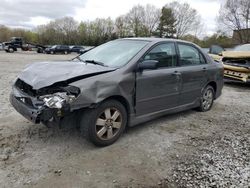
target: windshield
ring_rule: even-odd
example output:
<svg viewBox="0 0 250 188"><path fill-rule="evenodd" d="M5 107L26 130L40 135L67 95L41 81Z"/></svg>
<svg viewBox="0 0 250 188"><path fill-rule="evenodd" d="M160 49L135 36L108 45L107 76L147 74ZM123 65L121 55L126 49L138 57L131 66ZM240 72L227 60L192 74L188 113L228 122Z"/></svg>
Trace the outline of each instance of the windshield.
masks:
<svg viewBox="0 0 250 188"><path fill-rule="evenodd" d="M221 46L217 45L212 45L209 50L209 53L212 54L218 55L222 53L224 51L225 51Z"/></svg>
<svg viewBox="0 0 250 188"><path fill-rule="evenodd" d="M148 41L128 40L115 40L96 47L80 56L81 61L87 61L89 60L103 63L105 66L114 67L120 67L126 64L148 43Z"/></svg>
<svg viewBox="0 0 250 188"><path fill-rule="evenodd" d="M234 51L250 51L250 44L246 44L244 45L236 46L234 49Z"/></svg>

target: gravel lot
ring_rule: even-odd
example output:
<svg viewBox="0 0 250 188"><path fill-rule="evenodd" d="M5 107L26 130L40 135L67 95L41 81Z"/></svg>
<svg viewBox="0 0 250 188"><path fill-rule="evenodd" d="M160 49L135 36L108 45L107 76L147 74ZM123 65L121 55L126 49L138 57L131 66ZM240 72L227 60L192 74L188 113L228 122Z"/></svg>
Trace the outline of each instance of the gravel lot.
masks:
<svg viewBox="0 0 250 188"><path fill-rule="evenodd" d="M42 125L35 125L27 121L12 108L8 100L12 82L20 71L29 63L47 60L64 60L71 59L75 55L53 55L37 54L33 52L20 52L9 54L0 51L0 183L1 187L103 187L224 187L249 187L250 183L250 85L228 83L224 85L223 94L215 103L211 111L203 113L192 110L173 115L166 116L156 120L128 129L124 135L113 146L98 149L83 139L77 130L73 128L69 129L48 128Z"/></svg>

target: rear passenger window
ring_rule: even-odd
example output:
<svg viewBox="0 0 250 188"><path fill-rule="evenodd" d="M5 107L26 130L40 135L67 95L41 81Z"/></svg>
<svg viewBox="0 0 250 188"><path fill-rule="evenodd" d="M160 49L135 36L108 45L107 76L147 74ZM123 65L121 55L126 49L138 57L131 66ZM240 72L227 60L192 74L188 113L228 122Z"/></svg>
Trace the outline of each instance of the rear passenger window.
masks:
<svg viewBox="0 0 250 188"><path fill-rule="evenodd" d="M180 64L181 66L196 65L205 64L206 62L203 56L196 48L189 45L182 44L178 44L179 51L180 55Z"/></svg>
<svg viewBox="0 0 250 188"><path fill-rule="evenodd" d="M159 61L158 67L175 67L177 64L177 57L174 43L164 43L166 44L162 44L158 45L151 50L144 58L144 60L155 60Z"/></svg>

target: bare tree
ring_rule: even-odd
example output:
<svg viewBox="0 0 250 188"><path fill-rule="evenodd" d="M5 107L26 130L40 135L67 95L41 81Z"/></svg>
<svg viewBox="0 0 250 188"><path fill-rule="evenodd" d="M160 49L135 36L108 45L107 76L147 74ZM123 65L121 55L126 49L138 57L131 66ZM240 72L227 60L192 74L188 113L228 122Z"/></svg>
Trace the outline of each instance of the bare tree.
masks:
<svg viewBox="0 0 250 188"><path fill-rule="evenodd" d="M133 33L134 36L136 37L145 35L145 25L144 27L145 10L143 6L139 5L137 5L132 8L126 16L126 18L128 21L129 27Z"/></svg>
<svg viewBox="0 0 250 188"><path fill-rule="evenodd" d="M11 36L11 30L5 26L4 25L0 25L0 42L4 42L8 40L9 40L9 39Z"/></svg>
<svg viewBox="0 0 250 188"><path fill-rule="evenodd" d="M148 33L147 32L147 36L151 36L155 30L156 30L159 23L160 22L161 10L152 5L148 4L147 4L145 8L145 11L144 24L147 29Z"/></svg>
<svg viewBox="0 0 250 188"><path fill-rule="evenodd" d="M232 32L234 30L242 30L241 32L238 32L238 37L239 35L240 42L244 43L249 41L249 34L247 30L243 30L244 29L249 29L250 15L250 1L248 0L227 0L226 3L221 6L218 19L218 22L222 30L228 30ZM242 37L244 36L242 35L246 36L248 37Z"/></svg>
<svg viewBox="0 0 250 188"><path fill-rule="evenodd" d="M128 20L126 16L124 15L117 17L115 21L115 31L117 35L120 39L120 37L125 37L130 35L129 28Z"/></svg>
<svg viewBox="0 0 250 188"><path fill-rule="evenodd" d="M53 24L56 31L60 33L63 37L64 35L63 39L65 44L73 44L77 41L74 39L76 39L75 35L77 35L78 23L71 17L66 17L59 19L55 20Z"/></svg>
<svg viewBox="0 0 250 188"><path fill-rule="evenodd" d="M191 8L189 4L188 3L184 3L182 4L176 1L166 5L166 7L170 8L173 10L175 21L176 19L175 25L176 33L176 37L179 38L183 37L184 35L188 34L197 30L197 25L200 25L201 21L201 18L195 9Z"/></svg>
<svg viewBox="0 0 250 188"><path fill-rule="evenodd" d="M98 18L93 21L89 22L84 22L80 23L79 30L81 41L83 41L82 43L88 44L91 45L98 45L112 39L112 37L114 29L114 23L110 18L104 19L100 19Z"/></svg>

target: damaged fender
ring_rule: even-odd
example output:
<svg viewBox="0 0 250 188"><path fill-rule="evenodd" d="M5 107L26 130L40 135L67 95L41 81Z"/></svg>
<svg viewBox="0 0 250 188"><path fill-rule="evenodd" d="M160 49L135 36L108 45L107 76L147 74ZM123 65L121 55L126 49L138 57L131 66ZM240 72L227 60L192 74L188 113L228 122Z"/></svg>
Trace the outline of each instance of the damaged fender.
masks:
<svg viewBox="0 0 250 188"><path fill-rule="evenodd" d="M80 88L81 93L77 98L71 105L71 109L74 110L86 107L96 106L95 105L110 97L119 98L128 104L123 104L128 107L133 106L135 89L135 74L131 72L129 73L121 73L118 69L117 71L95 76L93 77L86 78L84 82L80 80L72 83L70 85ZM132 112L135 109L127 109Z"/></svg>

